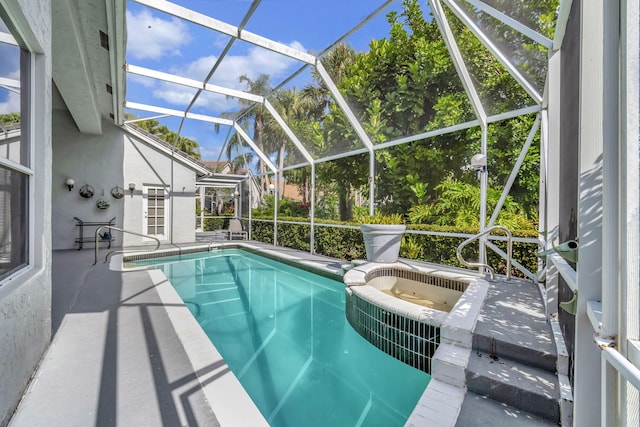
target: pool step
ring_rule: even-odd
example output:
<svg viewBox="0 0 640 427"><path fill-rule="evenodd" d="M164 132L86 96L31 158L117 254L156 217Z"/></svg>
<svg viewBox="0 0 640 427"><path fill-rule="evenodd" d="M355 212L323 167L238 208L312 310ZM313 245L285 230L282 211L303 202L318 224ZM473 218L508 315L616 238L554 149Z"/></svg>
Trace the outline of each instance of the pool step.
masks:
<svg viewBox="0 0 640 427"><path fill-rule="evenodd" d="M558 426L557 423L539 417L511 406L471 392L467 392L464 398L460 412L456 423L456 427L482 426L501 427L547 427Z"/></svg>
<svg viewBox="0 0 640 427"><path fill-rule="evenodd" d="M509 359L474 350L471 354L466 373L467 389L480 396L485 396L491 399L530 413L556 423L560 420L560 411L559 404L560 394L558 381L556 373Z"/></svg>
<svg viewBox="0 0 640 427"><path fill-rule="evenodd" d="M516 361L531 366L551 371L556 371L557 357L554 346L549 345L545 342L538 342L525 346L511 342L504 341L494 336L490 336L474 334L472 348L476 350L494 357L507 357L511 360Z"/></svg>

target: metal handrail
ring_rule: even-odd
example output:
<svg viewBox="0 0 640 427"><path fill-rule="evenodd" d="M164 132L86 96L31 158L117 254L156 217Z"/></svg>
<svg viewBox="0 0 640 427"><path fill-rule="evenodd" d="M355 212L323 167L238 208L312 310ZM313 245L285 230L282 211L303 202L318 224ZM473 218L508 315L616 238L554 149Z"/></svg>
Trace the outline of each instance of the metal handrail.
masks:
<svg viewBox="0 0 640 427"><path fill-rule="evenodd" d="M97 264L98 257L99 251L99 247L98 240L100 231L106 228L110 230L114 230L138 236L152 239L156 241L157 243L156 247L150 252L153 252L160 248L161 243L159 239L156 237L135 232L117 227L109 225L103 225L105 226L98 227L95 231L95 252L94 263L93 265ZM105 263L107 262L109 255L119 251L113 251L109 252L105 258ZM147 252L147 250L144 251Z"/></svg>
<svg viewBox="0 0 640 427"><path fill-rule="evenodd" d="M507 279L511 279L512 240L512 234L505 226L496 225L486 229L480 233L462 242L457 248L456 253L458 260L464 265L468 267L483 267L489 270L491 279L495 279L495 273L493 268L489 264L478 262L467 262L462 256L462 249L472 242L488 234L497 229L503 231L507 236Z"/></svg>

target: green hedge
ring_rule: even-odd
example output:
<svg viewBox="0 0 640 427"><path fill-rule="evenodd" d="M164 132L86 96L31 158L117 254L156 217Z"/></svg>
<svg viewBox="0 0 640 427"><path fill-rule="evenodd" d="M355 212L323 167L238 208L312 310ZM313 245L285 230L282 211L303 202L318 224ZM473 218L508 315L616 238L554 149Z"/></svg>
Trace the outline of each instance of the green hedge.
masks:
<svg viewBox="0 0 640 427"><path fill-rule="evenodd" d="M230 217L220 218L204 218L204 231L213 231L223 229L227 229L228 227L229 219L234 217ZM199 224L199 219L197 219L195 223Z"/></svg>
<svg viewBox="0 0 640 427"><path fill-rule="evenodd" d="M456 256L456 250L459 244L467 238L456 237L410 234L405 234L400 251L401 257L447 265L462 267ZM349 260L366 258L362 234L359 229L337 228L315 225L315 247L316 253L335 258ZM305 251L310 251L310 224L287 224L278 222L278 245ZM537 268L537 259L535 254L538 250L537 244L513 242L513 258L534 273ZM252 239L267 243L273 243L273 222L252 221ZM478 229L465 229L428 225L410 225L407 229L465 234L477 234ZM488 248L488 263L500 274L506 274L506 260ZM478 260L478 244L472 243L463 250L463 257L469 261ZM512 231L514 237L537 238L537 232L528 230L517 231ZM304 218L280 217L280 221L306 222ZM492 240L494 244L506 252L507 241ZM326 220L322 220L323 223L341 225L356 225L358 224ZM513 274L517 276L523 275L513 268Z"/></svg>

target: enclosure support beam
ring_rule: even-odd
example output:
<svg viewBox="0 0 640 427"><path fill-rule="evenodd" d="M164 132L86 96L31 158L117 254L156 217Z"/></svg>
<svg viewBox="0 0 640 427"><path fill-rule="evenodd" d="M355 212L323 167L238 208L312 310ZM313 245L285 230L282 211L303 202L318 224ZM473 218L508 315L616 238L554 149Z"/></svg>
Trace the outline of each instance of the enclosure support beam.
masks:
<svg viewBox="0 0 640 427"><path fill-rule="evenodd" d="M472 105L476 116L479 121L481 126L486 126L487 120L487 116L479 96L461 54L441 5L440 0L430 0L432 11L440 29L442 36L466 93Z"/></svg>
<svg viewBox="0 0 640 427"><path fill-rule="evenodd" d="M317 61L315 65L317 70L323 81L327 86L331 93L334 99L345 115L354 129L354 130L365 147L371 151L373 150L373 144L365 131L346 101L341 94L323 65L321 61Z"/></svg>
<svg viewBox="0 0 640 427"><path fill-rule="evenodd" d="M501 12L481 1L477 0L464 0L469 4L474 6L508 26L549 49L553 46L553 41L536 31L528 27L520 22Z"/></svg>
<svg viewBox="0 0 640 427"><path fill-rule="evenodd" d="M244 41L277 53L306 63L313 64L316 59L313 55L290 47L281 43L276 42L210 17L196 12L176 4L162 0L133 0L136 2L201 26Z"/></svg>
<svg viewBox="0 0 640 427"><path fill-rule="evenodd" d="M542 97L539 93L510 61L500 50L460 8L457 4L448 0L444 0L451 10L466 26L491 53L505 68L532 98L538 103L542 102Z"/></svg>
<svg viewBox="0 0 640 427"><path fill-rule="evenodd" d="M538 115L522 148L518 158L505 185L498 202L494 210L487 227L493 226L505 201L518 174L535 136L539 128L540 122L540 115Z"/></svg>
<svg viewBox="0 0 640 427"><path fill-rule="evenodd" d="M634 362L636 367L640 367L640 359L636 357L639 353L637 344L640 337L640 289L638 285L640 274L640 199L638 191L640 183L638 147L639 133L638 112L640 107L639 96L640 77L639 62L640 25L638 18L640 8L637 1L623 0L620 4L621 41L620 45L621 59L620 64L622 79L620 83L620 106L621 128L620 195L620 213L622 211L619 242L622 262L620 266L620 286L621 290L619 308L621 315L619 326L619 340L621 353ZM640 412L640 393L631 387L626 387L621 394L625 397L622 402L622 409L626 419L621 420L622 425L632 424Z"/></svg>
<svg viewBox="0 0 640 427"><path fill-rule="evenodd" d="M236 131L242 138L256 153L269 168L272 172L277 174L277 169L270 160L258 147L253 141L240 126L236 122L233 125Z"/></svg>
<svg viewBox="0 0 640 427"><path fill-rule="evenodd" d="M315 183L316 171L315 164L312 162L311 166L310 203L310 254L316 254L315 247Z"/></svg>
<svg viewBox="0 0 640 427"><path fill-rule="evenodd" d="M479 229L481 234L486 229L487 201L488 173L486 166L483 171L480 172L480 198ZM482 263L487 264L486 252L487 253L486 247L487 237L486 235L479 238L479 262ZM488 139L487 125L485 124L481 126L482 130L482 145L481 152L486 158L487 154L487 137ZM484 268L480 266L480 271L483 272Z"/></svg>
<svg viewBox="0 0 640 427"><path fill-rule="evenodd" d="M269 112L280 126L286 134L303 156L310 164L313 163L313 158L302 144L277 111L267 99L264 100L264 105Z"/></svg>

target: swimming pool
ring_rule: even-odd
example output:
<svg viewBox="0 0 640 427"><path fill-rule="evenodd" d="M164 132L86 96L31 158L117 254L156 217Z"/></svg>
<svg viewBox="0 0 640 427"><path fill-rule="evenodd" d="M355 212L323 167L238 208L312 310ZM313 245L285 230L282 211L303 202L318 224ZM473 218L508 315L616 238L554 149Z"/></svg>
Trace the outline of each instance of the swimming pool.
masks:
<svg viewBox="0 0 640 427"><path fill-rule="evenodd" d="M230 249L222 251L142 261L137 261L135 265L155 265L163 271L269 423L274 426L399 426L404 424L429 381L428 375L389 356L374 347L357 334L345 320L345 292L343 283L311 273L241 250Z"/></svg>

